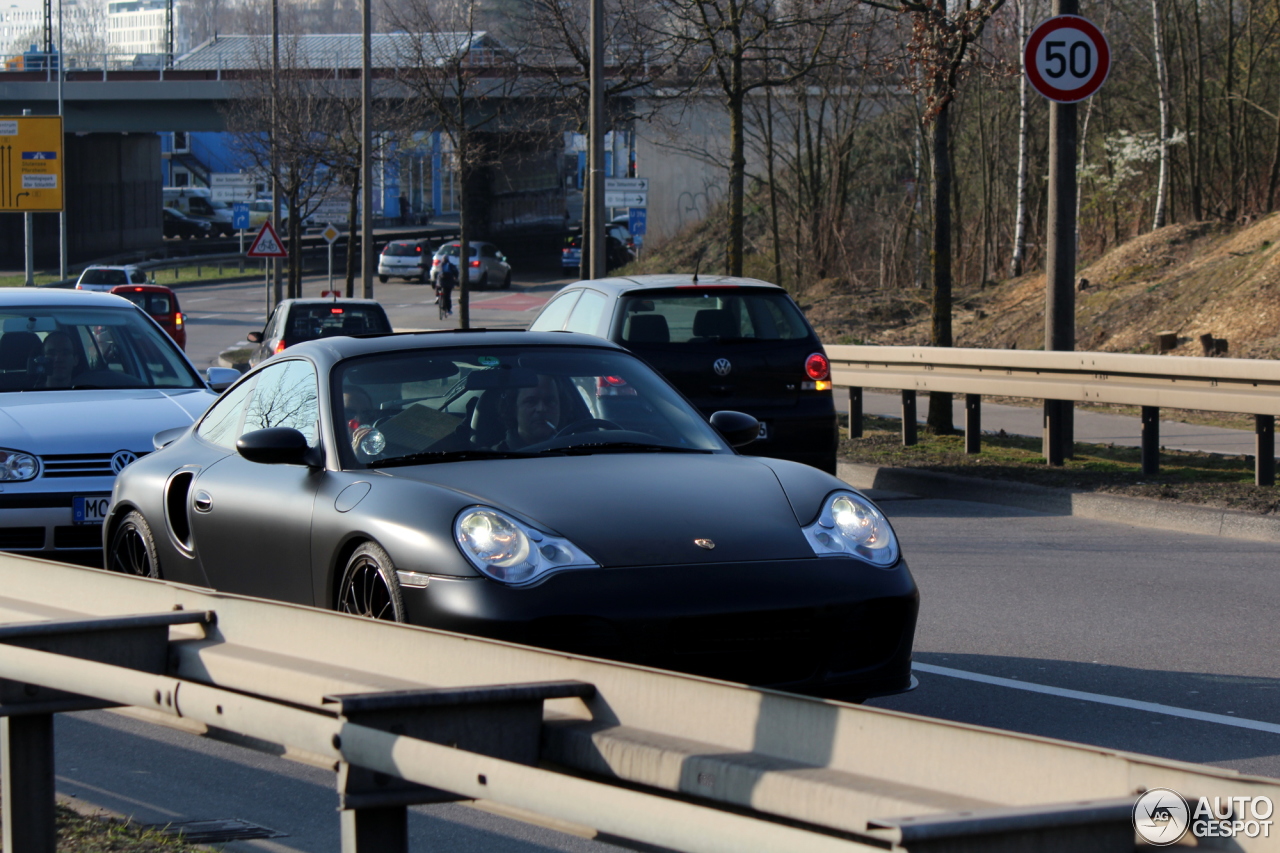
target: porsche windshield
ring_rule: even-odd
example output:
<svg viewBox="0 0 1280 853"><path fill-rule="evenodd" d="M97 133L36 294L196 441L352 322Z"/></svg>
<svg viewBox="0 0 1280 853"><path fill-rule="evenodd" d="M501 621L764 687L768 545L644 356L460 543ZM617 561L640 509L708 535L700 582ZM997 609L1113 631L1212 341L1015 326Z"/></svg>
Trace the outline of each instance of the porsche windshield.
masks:
<svg viewBox="0 0 1280 853"><path fill-rule="evenodd" d="M612 452L732 452L715 431L658 374L627 353L601 349L541 347L401 351L349 360L335 367L332 389L334 427L348 464L379 466L550 454Z"/></svg>
<svg viewBox="0 0 1280 853"><path fill-rule="evenodd" d="M23 308L20 313L0 311L0 391L25 391L100 388L142 388L187 389L204 386L169 338L134 306L122 304L120 308Z"/></svg>

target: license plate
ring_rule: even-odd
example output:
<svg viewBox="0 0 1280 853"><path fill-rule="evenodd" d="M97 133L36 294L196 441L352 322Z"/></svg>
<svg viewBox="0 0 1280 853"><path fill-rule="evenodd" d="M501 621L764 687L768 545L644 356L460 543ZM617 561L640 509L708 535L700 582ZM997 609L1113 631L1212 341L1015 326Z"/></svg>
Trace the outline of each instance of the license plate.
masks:
<svg viewBox="0 0 1280 853"><path fill-rule="evenodd" d="M763 440L769 438L769 430L768 425L764 422L759 422L759 431L757 436L757 440Z"/></svg>
<svg viewBox="0 0 1280 853"><path fill-rule="evenodd" d="M100 496L73 496L73 509L74 523L78 525L103 524L111 498L108 494Z"/></svg>

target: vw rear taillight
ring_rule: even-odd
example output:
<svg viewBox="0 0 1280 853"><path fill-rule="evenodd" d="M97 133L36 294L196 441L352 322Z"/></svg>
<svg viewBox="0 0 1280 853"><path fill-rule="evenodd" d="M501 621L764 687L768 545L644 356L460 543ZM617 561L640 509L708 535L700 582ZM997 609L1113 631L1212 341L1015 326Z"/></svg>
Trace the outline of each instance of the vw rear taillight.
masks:
<svg viewBox="0 0 1280 853"><path fill-rule="evenodd" d="M471 260L469 265L474 268L478 268L481 264L479 260Z"/></svg>
<svg viewBox="0 0 1280 853"><path fill-rule="evenodd" d="M280 353L286 348L286 344L283 339L278 341L274 349L274 353Z"/></svg>
<svg viewBox="0 0 1280 853"><path fill-rule="evenodd" d="M823 353L812 353L805 361L805 372L811 381L802 382L802 388L806 390L829 391L833 387L830 378L830 366L829 361Z"/></svg>
<svg viewBox="0 0 1280 853"><path fill-rule="evenodd" d="M825 355L818 353L814 353L807 357L805 364L805 371L809 378L815 380L821 380L829 378L830 372L830 367L829 362Z"/></svg>

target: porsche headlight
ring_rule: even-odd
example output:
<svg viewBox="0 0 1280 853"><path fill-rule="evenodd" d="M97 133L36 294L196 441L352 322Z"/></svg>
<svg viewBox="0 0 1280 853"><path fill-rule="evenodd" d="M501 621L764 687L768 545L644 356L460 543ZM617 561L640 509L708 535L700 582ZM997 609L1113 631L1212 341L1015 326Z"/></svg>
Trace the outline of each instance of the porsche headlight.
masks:
<svg viewBox="0 0 1280 853"><path fill-rule="evenodd" d="M852 492L836 492L829 496L817 520L803 531L817 556L853 556L883 568L892 567L899 559L899 547L894 533L887 519L870 501Z"/></svg>
<svg viewBox="0 0 1280 853"><path fill-rule="evenodd" d="M547 534L492 508L476 506L461 512L455 523L455 537L462 552L481 573L494 580L513 585L530 583L553 571L575 568L596 568L600 567L568 540Z"/></svg>
<svg viewBox="0 0 1280 853"><path fill-rule="evenodd" d="M0 482L13 482L30 480L36 477L39 471L39 463L36 457L30 454L6 449L0 449Z"/></svg>

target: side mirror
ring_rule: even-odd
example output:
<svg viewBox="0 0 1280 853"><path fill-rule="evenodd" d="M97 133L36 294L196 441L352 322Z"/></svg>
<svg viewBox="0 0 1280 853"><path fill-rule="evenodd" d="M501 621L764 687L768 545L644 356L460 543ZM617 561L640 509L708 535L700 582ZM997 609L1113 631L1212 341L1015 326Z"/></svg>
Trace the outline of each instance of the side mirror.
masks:
<svg viewBox="0 0 1280 853"><path fill-rule="evenodd" d="M261 343L263 339L263 335L261 331L255 331L257 330L248 332L246 338L248 342L255 343Z"/></svg>
<svg viewBox="0 0 1280 853"><path fill-rule="evenodd" d="M760 422L755 418L747 414L735 411L726 410L715 412L710 418L710 423L732 447L744 446L754 441L759 436Z"/></svg>
<svg viewBox="0 0 1280 853"><path fill-rule="evenodd" d="M186 433L190 428L189 426L184 426L163 430L155 434L152 439L154 449L159 450L176 440Z"/></svg>
<svg viewBox="0 0 1280 853"><path fill-rule="evenodd" d="M228 388L232 384L239 379L241 375L239 371L233 368L217 367L209 367L206 372L207 381L211 389L220 393Z"/></svg>
<svg viewBox="0 0 1280 853"><path fill-rule="evenodd" d="M238 453L249 461L264 464L285 464L318 466L319 461L316 457L320 453L308 445L306 437L298 430L287 427L274 427L247 432L237 440L236 447Z"/></svg>

